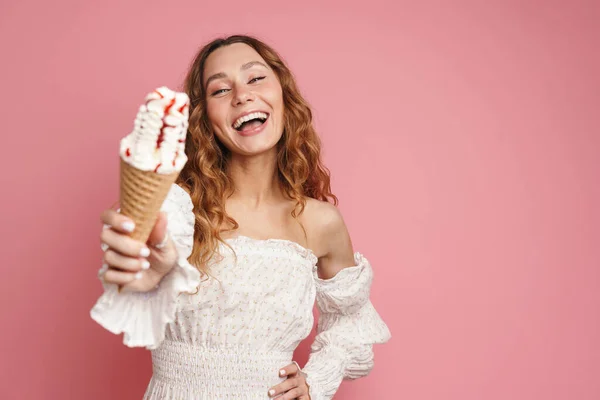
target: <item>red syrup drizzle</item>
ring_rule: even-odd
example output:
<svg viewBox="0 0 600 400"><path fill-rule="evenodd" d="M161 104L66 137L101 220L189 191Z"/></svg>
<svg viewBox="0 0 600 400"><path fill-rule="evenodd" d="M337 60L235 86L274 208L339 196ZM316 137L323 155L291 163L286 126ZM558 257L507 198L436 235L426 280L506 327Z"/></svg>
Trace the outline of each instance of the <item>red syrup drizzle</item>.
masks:
<svg viewBox="0 0 600 400"><path fill-rule="evenodd" d="M179 153L179 151L177 148L175 155L175 156L172 162L172 166L175 167L177 158ZM185 104L178 109L179 113L183 114L185 109L189 106L186 104ZM178 139L178 143L184 143L185 141L185 139Z"/></svg>
<svg viewBox="0 0 600 400"><path fill-rule="evenodd" d="M163 125L161 128L159 136L158 136L156 149L158 150L164 140L164 132L163 132L166 127L173 127L173 126L166 124L165 120L171 108L174 104L176 99L172 99L170 103L165 107L164 113L165 117L163 117Z"/></svg>
<svg viewBox="0 0 600 400"><path fill-rule="evenodd" d="M170 125L166 124L165 119L174 103L175 103L175 99L174 97L166 107L165 106L164 112L164 116L162 120L162 126L158 137L156 146L156 150L159 150L163 141L164 141L164 130L166 127L170 127ZM156 173L157 173L159 168L162 164L163 163L159 163L156 167L154 171ZM161 99L165 97L160 93L156 91L155 91L160 97Z"/></svg>

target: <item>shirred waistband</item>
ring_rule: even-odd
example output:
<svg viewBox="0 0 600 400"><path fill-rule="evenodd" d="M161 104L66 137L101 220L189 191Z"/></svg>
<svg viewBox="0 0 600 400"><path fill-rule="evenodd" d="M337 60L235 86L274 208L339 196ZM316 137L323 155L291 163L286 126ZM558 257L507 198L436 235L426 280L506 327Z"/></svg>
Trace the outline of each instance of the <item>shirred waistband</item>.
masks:
<svg viewBox="0 0 600 400"><path fill-rule="evenodd" d="M258 391L266 393L270 387L282 382L285 378L279 377L278 370L292 362L293 352L271 351L258 350L247 346L214 346L196 345L170 340L165 340L160 347L152 351L153 371L153 379L161 381L170 386L179 386L191 391L239 394L251 391Z"/></svg>

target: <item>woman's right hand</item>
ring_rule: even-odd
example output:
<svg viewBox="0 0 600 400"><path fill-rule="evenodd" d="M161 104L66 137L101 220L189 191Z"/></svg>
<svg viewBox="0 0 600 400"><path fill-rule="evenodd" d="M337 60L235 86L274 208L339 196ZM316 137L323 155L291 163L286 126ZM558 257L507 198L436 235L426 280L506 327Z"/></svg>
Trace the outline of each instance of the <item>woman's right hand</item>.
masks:
<svg viewBox="0 0 600 400"><path fill-rule="evenodd" d="M133 231L133 221L113 209L109 209L102 212L100 221L109 226L104 226L100 236L101 242L107 246L103 259L103 267L100 273L103 282L116 284L120 286L119 290L145 292L154 289L162 279L176 264L178 257L178 251L172 239L167 236L167 216L161 211L146 244L129 237L129 233Z"/></svg>

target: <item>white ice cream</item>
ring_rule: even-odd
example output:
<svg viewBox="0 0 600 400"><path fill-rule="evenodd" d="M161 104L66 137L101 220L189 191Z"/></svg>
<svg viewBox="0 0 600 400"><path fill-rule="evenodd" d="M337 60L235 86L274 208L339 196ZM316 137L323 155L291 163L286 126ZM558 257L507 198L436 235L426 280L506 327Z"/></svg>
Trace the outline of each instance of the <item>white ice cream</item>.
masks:
<svg viewBox="0 0 600 400"><path fill-rule="evenodd" d="M162 174L170 174L176 171L181 171L187 160L185 153L185 141L188 127L189 109L189 99L186 93L173 91L165 87L161 87L146 96L146 102L140 107L134 122L134 130L120 141L120 155L123 160L138 169L145 171L152 171Z"/></svg>

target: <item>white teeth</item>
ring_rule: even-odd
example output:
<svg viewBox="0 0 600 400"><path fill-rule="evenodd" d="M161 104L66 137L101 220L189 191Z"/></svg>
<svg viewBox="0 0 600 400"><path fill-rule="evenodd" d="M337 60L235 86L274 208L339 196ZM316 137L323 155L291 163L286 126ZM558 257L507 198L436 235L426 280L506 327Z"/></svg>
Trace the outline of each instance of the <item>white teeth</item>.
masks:
<svg viewBox="0 0 600 400"><path fill-rule="evenodd" d="M243 123L249 121L253 119L260 118L265 120L268 118L268 114L261 112L257 112L249 114L248 114L239 118L235 121L233 125L234 129L236 129L240 127Z"/></svg>

